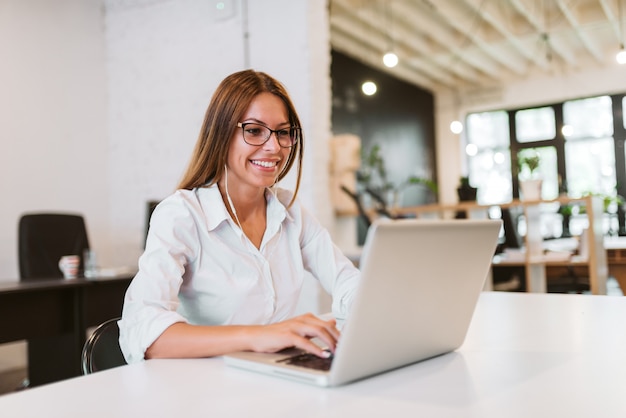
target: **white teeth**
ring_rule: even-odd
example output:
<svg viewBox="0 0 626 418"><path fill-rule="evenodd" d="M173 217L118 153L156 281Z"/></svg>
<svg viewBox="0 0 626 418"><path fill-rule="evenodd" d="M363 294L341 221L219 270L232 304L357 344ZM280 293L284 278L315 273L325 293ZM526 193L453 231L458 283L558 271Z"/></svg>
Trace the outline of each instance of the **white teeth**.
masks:
<svg viewBox="0 0 626 418"><path fill-rule="evenodd" d="M279 163L277 162L273 162L261 161L251 160L251 163L267 168L274 167Z"/></svg>

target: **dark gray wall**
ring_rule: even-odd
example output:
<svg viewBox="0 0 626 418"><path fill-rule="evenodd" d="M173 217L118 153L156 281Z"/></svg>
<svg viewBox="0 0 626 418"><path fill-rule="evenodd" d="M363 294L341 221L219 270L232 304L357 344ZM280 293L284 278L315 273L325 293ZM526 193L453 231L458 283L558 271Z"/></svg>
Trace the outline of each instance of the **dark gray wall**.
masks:
<svg viewBox="0 0 626 418"><path fill-rule="evenodd" d="M374 69L336 51L332 51L331 75L333 104L332 113L332 130L334 134L351 133L360 136L363 149L368 150L374 144L379 144L386 161L390 180L395 183L399 183L410 175L430 178L436 181L434 122L434 99L431 93ZM421 186L413 186L406 189L402 201L402 206L410 206L431 202L437 197ZM374 81L379 88L374 96L366 96L361 91L361 84L367 80Z"/></svg>

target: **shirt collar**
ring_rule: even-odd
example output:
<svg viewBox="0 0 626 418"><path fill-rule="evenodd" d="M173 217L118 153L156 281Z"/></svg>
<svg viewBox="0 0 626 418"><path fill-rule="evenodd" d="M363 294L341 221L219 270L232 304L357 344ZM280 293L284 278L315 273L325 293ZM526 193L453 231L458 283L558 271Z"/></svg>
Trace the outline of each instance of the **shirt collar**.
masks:
<svg viewBox="0 0 626 418"><path fill-rule="evenodd" d="M220 194L217 184L206 187L200 187L195 190L202 207L202 212L204 213L209 231L211 231L218 227L221 223L228 220L230 216Z"/></svg>
<svg viewBox="0 0 626 418"><path fill-rule="evenodd" d="M206 218L208 228L211 231L218 227L221 223L229 220L230 216L220 194L218 187L215 183L214 185L207 187L199 187L196 192L203 208L202 208ZM267 211L267 229L271 231L275 229L286 219L293 220L279 194L286 197L288 194L277 193L275 189L266 189Z"/></svg>

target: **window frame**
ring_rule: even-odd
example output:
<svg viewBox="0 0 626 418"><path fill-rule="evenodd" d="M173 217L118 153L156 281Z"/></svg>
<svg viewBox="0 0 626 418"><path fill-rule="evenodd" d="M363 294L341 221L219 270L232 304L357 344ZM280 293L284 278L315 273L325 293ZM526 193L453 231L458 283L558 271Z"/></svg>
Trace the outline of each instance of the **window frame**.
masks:
<svg viewBox="0 0 626 418"><path fill-rule="evenodd" d="M519 151L529 148L554 147L556 151L557 161L557 173L559 177L559 194L566 193L567 177L566 171L565 146L566 140L563 134L564 119L563 114L563 107L566 102L602 96L609 96L612 103L613 125L613 139L615 159L616 191L618 195L626 197L626 156L625 152L626 136L626 119L625 115L626 92L617 94L600 94L587 97L575 98L560 102L523 107L504 110L508 114L509 130L509 146L511 166L512 199L519 199L518 161L517 156ZM546 107L552 107L555 119L555 134L554 138L525 142L517 141L516 120L516 112ZM465 158L469 160L469 156L465 153ZM502 111L502 108L491 111ZM466 117L466 124L469 117L469 113ZM478 113L485 113L484 110Z"/></svg>

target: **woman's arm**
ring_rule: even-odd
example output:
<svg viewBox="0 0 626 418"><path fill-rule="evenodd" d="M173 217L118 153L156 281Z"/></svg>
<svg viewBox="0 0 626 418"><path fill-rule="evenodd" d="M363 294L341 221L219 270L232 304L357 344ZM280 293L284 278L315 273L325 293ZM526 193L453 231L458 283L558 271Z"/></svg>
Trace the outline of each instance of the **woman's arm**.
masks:
<svg viewBox="0 0 626 418"><path fill-rule="evenodd" d="M311 314L306 314L288 320L268 325L241 326L237 325L225 326L206 326L192 325L181 322L173 324L162 333L145 352L145 358L191 358L216 356L238 351L275 352L290 347L296 347L322 357L327 357L326 351L310 340L317 337L331 352L335 351L337 341L340 334L336 327L335 320L324 321Z"/></svg>

